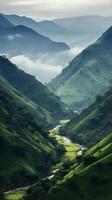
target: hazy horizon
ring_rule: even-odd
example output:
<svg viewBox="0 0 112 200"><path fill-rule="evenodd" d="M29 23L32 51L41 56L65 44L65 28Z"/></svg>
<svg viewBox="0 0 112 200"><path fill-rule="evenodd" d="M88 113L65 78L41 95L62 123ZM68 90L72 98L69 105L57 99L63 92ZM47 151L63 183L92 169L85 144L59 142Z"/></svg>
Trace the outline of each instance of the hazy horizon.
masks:
<svg viewBox="0 0 112 200"><path fill-rule="evenodd" d="M72 17L90 15L109 16L111 16L112 10L112 1L110 0L105 1L97 0L94 1L90 0L85 0L82 2L81 0L77 0L74 2L73 0L69 2L66 0L63 2L58 1L60 0L27 0L16 2L18 1L12 0L1 0L0 4L1 6L1 13L10 14L14 13L23 16L27 16L37 20L51 19L60 18Z"/></svg>

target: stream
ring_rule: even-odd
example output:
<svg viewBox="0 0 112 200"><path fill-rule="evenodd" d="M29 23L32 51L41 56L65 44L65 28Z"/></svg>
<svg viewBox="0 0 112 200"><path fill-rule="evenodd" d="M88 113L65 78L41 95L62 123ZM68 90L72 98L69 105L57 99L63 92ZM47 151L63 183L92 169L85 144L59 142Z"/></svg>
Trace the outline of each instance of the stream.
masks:
<svg viewBox="0 0 112 200"><path fill-rule="evenodd" d="M80 146L80 150L78 152L77 150L77 154L78 156L82 155L85 150L87 150L87 147L86 146L75 143L72 142L69 138L65 136L61 136L62 140L63 138L64 143L70 145L71 144L75 144Z"/></svg>
<svg viewBox="0 0 112 200"><path fill-rule="evenodd" d="M87 147L83 145L75 143L72 142L71 139L65 136L61 136L59 133L59 129L62 125L61 124L57 126L53 129L55 130L56 128L55 134L59 135L62 139L65 145L75 144L80 146L80 150L76 152L76 155L79 156L83 155L83 153L86 149L87 151ZM21 190L28 190L31 186L32 185L28 185L28 186L20 188L13 189L8 191L4 192L5 195L11 194ZM60 169L54 169L56 170L52 170L49 176L48 176L44 178L43 179L43 180L47 179L51 180L55 175L59 170L60 172Z"/></svg>

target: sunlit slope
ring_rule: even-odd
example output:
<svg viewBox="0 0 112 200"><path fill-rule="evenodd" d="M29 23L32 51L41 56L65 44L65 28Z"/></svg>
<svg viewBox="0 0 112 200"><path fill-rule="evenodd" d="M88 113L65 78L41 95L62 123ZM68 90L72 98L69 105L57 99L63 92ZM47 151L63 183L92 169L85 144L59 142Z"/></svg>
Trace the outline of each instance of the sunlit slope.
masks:
<svg viewBox="0 0 112 200"><path fill-rule="evenodd" d="M75 110L82 110L93 102L94 102L96 96L105 92L112 83L112 27L110 27L95 43L88 47L84 50L70 62L69 66L63 70L61 74L56 77L49 85L53 90L55 90L56 94L59 95L64 102L69 105L69 107Z"/></svg>
<svg viewBox="0 0 112 200"><path fill-rule="evenodd" d="M112 196L112 169L111 171L112 165L112 134L110 134L103 140L91 149L86 152L85 155L81 156L80 159L77 156L77 160L75 160L74 164L70 166L71 167L66 170L66 172L65 176L61 176L61 173L56 182L54 177L54 180L48 182L47 179L43 186L39 187L39 184L36 185L29 190L25 199L26 200L36 200L38 197L38 200L44 199L47 200L56 200L60 199L65 200L71 200L75 199L80 200L111 200Z"/></svg>
<svg viewBox="0 0 112 200"><path fill-rule="evenodd" d="M49 192L48 197L49 200L53 199L58 200L56 199L70 200L74 199L81 200L91 200L95 199L101 200L99 199L106 200L111 200L112 196L112 169L111 171L112 163L112 134L106 138L86 153L91 157L91 160L93 155L95 157L95 161L94 161L90 164L87 163L83 161L83 164L81 163L82 166L80 170L76 169L68 174L64 179L63 181L58 184L57 184L56 188L55 188Z"/></svg>
<svg viewBox="0 0 112 200"><path fill-rule="evenodd" d="M75 142L79 142L80 144L84 144L88 146L92 146L102 138L106 136L109 132L112 132L112 89L110 89L105 95L101 97L99 96L94 103L82 112L77 118L73 119L67 124L65 128L62 128L61 133L68 136Z"/></svg>

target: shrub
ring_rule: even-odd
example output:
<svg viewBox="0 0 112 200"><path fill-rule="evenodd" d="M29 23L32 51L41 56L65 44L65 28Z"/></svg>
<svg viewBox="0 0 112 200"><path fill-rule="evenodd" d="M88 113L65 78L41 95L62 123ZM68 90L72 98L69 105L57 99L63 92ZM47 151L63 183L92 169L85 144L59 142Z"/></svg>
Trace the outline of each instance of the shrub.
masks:
<svg viewBox="0 0 112 200"><path fill-rule="evenodd" d="M0 200L4 200L4 194L0 192Z"/></svg>
<svg viewBox="0 0 112 200"><path fill-rule="evenodd" d="M25 148L20 146L14 146L14 152L16 156L21 157L25 157Z"/></svg>
<svg viewBox="0 0 112 200"><path fill-rule="evenodd" d="M62 156L66 151L63 145L59 145L58 143L57 148L57 154L60 156Z"/></svg>
<svg viewBox="0 0 112 200"><path fill-rule="evenodd" d="M81 163L83 160L83 156L81 154L80 156L76 156L76 159L78 163Z"/></svg>
<svg viewBox="0 0 112 200"><path fill-rule="evenodd" d="M96 157L95 157L91 155L87 155L83 157L83 160L84 164L89 165L95 162L96 161L97 161Z"/></svg>

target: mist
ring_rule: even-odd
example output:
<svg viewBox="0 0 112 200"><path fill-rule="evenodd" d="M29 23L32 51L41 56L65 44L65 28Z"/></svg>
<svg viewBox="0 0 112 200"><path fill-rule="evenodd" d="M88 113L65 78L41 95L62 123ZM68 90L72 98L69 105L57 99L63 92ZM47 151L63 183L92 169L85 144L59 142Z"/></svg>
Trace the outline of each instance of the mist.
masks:
<svg viewBox="0 0 112 200"><path fill-rule="evenodd" d="M51 81L51 79L55 78L62 70L62 69L66 67L69 63L76 55L82 51L82 48L74 48L67 51L65 51L52 57L48 54L43 54L37 55L39 56L35 58L29 55L18 55L10 58L10 60L20 68L26 72L33 75L40 81L44 83L47 83Z"/></svg>

